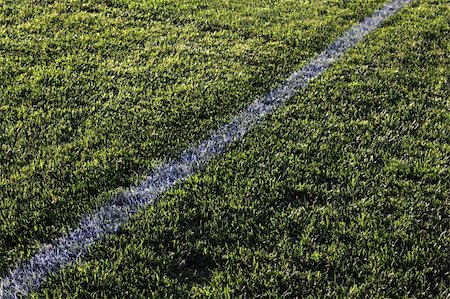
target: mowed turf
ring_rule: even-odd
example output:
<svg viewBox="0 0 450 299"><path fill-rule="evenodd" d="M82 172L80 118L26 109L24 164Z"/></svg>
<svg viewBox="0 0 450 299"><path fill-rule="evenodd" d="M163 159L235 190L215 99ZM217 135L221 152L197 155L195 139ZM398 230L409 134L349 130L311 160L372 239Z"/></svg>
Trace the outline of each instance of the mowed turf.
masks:
<svg viewBox="0 0 450 299"><path fill-rule="evenodd" d="M48 281L40 292L32 296L109 298L118 297L228 297L371 297L445 298L449 295L450 193L450 42L450 8L447 0L422 0L405 9L345 56L328 71L241 141L231 146L225 155L209 163L206 170L164 195L160 202L141 213L118 233L93 247L90 254Z"/></svg>
<svg viewBox="0 0 450 299"><path fill-rule="evenodd" d="M302 65L353 24L382 5L380 0L324 1L121 1L1 1L0 6L0 227L0 277L17 262L26 258L42 244L63 233L96 205L105 201L120 188L135 183L165 158L174 157L183 149L203 138L255 98L270 90L288 74Z"/></svg>

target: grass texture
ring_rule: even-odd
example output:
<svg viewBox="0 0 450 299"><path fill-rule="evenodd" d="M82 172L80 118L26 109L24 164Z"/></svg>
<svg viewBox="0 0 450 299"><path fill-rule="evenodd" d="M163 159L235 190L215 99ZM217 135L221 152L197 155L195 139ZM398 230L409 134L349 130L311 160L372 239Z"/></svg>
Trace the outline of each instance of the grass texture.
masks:
<svg viewBox="0 0 450 299"><path fill-rule="evenodd" d="M446 298L449 294L450 160L450 8L446 0L421 0L401 12L349 53L326 73L310 85L285 107L266 119L264 125L254 130L241 141L231 146L225 155L209 163L205 171L165 194L159 203L144 211L116 234L93 247L90 254L48 281L34 297L75 297L112 298L126 295L132 297L170 297L174 298L233 297L371 297Z"/></svg>
<svg viewBox="0 0 450 299"><path fill-rule="evenodd" d="M176 156L181 150L207 135L257 96L265 93L288 74L303 64L354 23L380 6L383 1L268 1L83 1L0 1L0 170L0 277L18 261L27 258L41 244L49 241L77 223L80 217L108 199L114 192L135 182L164 159Z"/></svg>

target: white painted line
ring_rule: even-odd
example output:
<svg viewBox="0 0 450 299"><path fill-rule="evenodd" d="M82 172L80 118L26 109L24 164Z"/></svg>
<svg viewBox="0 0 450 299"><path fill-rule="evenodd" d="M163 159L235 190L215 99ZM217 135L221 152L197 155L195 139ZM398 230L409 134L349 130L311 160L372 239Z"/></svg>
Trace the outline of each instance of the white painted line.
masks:
<svg viewBox="0 0 450 299"><path fill-rule="evenodd" d="M39 289L45 278L72 263L79 257L85 254L90 246L104 237L117 231L119 226L125 223L135 214L146 206L153 203L160 195L170 188L177 182L182 181L196 173L212 158L223 152L227 145L242 138L251 128L259 124L265 115L272 112L281 106L300 89L308 85L310 81L323 73L335 61L391 16L413 0L393 0L382 8L347 31L318 56L297 72L293 73L285 82L262 98L256 100L245 109L229 123L220 128L207 139L196 146L183 152L178 161L164 164L154 170L150 176L138 186L118 195L110 200L106 205L86 216L80 221L79 226L63 237L53 240L52 244L42 245L38 252L27 261L13 269L0 283L0 298L17 298L27 296L31 291Z"/></svg>

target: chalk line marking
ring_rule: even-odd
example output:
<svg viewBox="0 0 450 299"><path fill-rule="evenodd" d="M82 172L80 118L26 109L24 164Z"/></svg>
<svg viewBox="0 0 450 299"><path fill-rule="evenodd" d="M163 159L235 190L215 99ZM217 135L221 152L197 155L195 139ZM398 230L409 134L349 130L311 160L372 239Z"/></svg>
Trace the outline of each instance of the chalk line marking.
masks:
<svg viewBox="0 0 450 299"><path fill-rule="evenodd" d="M263 97L257 99L228 123L220 128L209 137L198 145L183 152L178 161L164 164L154 170L149 177L138 186L130 189L114 197L102 207L87 215L81 220L77 228L72 229L69 233L41 247L29 260L19 265L8 274L0 283L0 298L15 298L24 297L34 290L38 290L45 278L72 263L79 257L87 253L89 247L107 235L115 233L121 225L125 223L136 213L150 204L154 203L157 198L176 183L184 180L197 172L212 158L223 152L227 145L240 139L253 127L259 124L264 116L280 107L300 89L308 85L311 80L319 76L325 71L348 50L362 40L364 36L371 32L412 0L393 0L371 15L352 27L314 59L298 71L294 73L282 84Z"/></svg>

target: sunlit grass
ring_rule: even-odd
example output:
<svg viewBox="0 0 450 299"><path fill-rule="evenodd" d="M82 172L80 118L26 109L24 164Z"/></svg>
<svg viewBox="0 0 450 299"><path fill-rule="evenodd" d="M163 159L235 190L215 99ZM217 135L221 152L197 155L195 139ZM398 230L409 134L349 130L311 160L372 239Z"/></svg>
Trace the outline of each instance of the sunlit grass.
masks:
<svg viewBox="0 0 450 299"><path fill-rule="evenodd" d="M254 130L242 141L230 147L226 154L209 163L206 170L163 196L160 202L142 213L115 235L94 247L89 255L50 280L38 295L53 297L110 297L126 295L132 297L257 297L418 297L447 297L449 278L448 274L450 211L450 111L449 67L450 63L450 9L445 0L420 1L394 17L303 91L285 107L266 119L262 126Z"/></svg>

